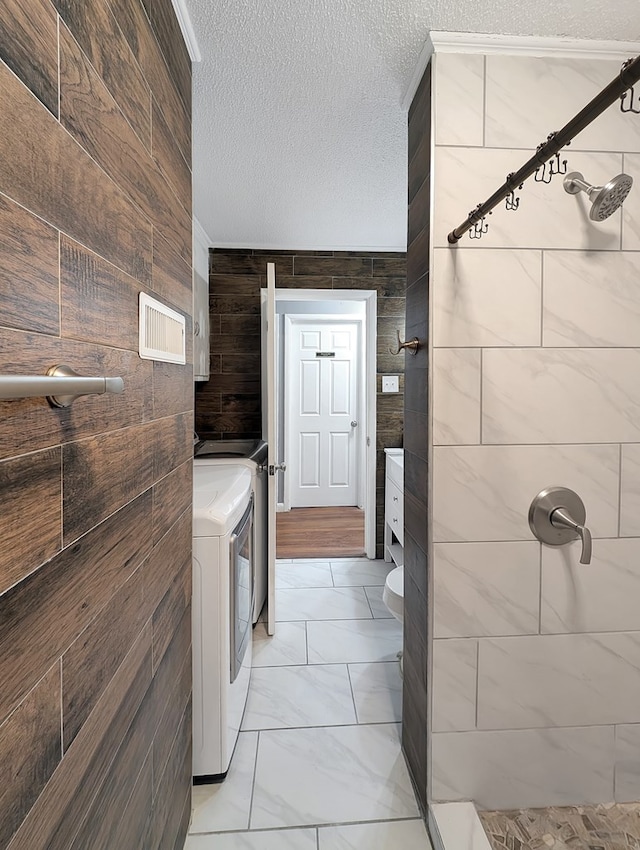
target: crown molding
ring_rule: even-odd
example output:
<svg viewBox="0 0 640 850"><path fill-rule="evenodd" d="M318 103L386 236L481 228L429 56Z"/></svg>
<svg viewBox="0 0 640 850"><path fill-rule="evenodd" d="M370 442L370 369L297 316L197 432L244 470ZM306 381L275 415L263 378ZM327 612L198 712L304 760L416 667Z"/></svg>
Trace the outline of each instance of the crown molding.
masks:
<svg viewBox="0 0 640 850"><path fill-rule="evenodd" d="M431 36L427 36L414 67L407 89L400 105L404 111L408 112L416 92L431 58L434 52L434 45L430 37Z"/></svg>
<svg viewBox="0 0 640 850"><path fill-rule="evenodd" d="M206 231L197 218L193 215L193 236L194 240L200 243L204 247L208 249L213 245L213 243Z"/></svg>
<svg viewBox="0 0 640 850"><path fill-rule="evenodd" d="M552 56L558 58L586 58L620 60L628 59L632 55L640 53L640 43L605 40L593 40L562 37L517 36L492 34L431 31L428 37L436 53L443 52L538 56Z"/></svg>
<svg viewBox="0 0 640 850"><path fill-rule="evenodd" d="M640 54L640 43L619 41L578 39L559 37L516 36L493 34L435 31L431 31L428 35L416 62L410 81L402 101L402 108L408 111L427 66L433 54L442 53L497 55L516 55L534 57L572 58L623 61L631 56Z"/></svg>
<svg viewBox="0 0 640 850"><path fill-rule="evenodd" d="M187 8L185 0L172 0L173 8L180 26L187 49L192 62L199 63L202 59L195 33Z"/></svg>

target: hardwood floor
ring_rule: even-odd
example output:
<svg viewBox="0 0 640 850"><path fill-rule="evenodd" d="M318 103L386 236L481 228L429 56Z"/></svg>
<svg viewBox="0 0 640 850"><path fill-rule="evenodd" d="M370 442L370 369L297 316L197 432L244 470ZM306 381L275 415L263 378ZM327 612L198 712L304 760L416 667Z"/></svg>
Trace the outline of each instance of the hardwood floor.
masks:
<svg viewBox="0 0 640 850"><path fill-rule="evenodd" d="M317 508L297 508L277 514L276 554L278 558L321 557L350 557L364 555L364 512L356 507L321 507Z"/></svg>

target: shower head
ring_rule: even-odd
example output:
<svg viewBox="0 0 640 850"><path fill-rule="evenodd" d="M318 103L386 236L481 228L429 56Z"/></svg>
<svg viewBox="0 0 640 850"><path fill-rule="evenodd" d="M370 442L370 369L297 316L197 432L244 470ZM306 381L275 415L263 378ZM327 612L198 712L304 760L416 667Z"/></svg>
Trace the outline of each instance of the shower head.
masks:
<svg viewBox="0 0 640 850"><path fill-rule="evenodd" d="M630 191L633 183L633 178L624 173L617 175L603 186L594 186L586 183L581 172L572 172L565 176L563 183L566 193L576 194L583 190L588 196L592 204L589 216L592 221L603 221L615 212L623 203Z"/></svg>

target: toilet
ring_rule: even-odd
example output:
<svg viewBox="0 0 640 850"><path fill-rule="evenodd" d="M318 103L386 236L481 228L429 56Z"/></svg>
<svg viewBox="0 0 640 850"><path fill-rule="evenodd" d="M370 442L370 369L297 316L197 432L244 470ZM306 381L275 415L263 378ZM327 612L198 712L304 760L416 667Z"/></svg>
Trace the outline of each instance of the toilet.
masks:
<svg viewBox="0 0 640 850"><path fill-rule="evenodd" d="M403 567L396 567L388 573L385 582L383 593L383 601L390 613L401 623L403 623L404 617L404 571ZM403 654L401 649L397 655L399 662L401 675L403 675Z"/></svg>
<svg viewBox="0 0 640 850"><path fill-rule="evenodd" d="M404 567L396 567L388 573L385 582L383 593L383 601L389 611L399 622L403 623L404 595Z"/></svg>

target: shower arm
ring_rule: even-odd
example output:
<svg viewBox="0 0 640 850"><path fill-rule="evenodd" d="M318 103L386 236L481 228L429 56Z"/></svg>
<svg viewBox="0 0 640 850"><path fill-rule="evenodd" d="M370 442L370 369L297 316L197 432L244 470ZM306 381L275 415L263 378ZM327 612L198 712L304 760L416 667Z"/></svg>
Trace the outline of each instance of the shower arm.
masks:
<svg viewBox="0 0 640 850"><path fill-rule="evenodd" d="M624 93L640 80L640 55L624 64L618 76L613 80L560 130L549 135L546 142L538 146L535 154L517 171L510 174L500 188L485 201L472 210L465 221L448 234L448 242L455 245L463 235L479 222L538 169L554 156Z"/></svg>

